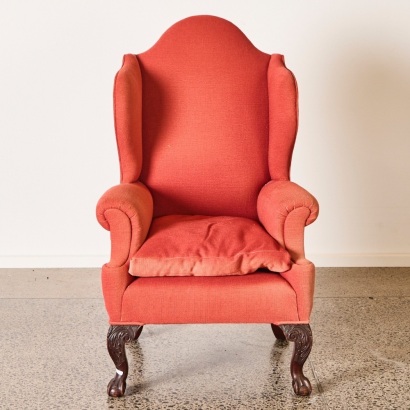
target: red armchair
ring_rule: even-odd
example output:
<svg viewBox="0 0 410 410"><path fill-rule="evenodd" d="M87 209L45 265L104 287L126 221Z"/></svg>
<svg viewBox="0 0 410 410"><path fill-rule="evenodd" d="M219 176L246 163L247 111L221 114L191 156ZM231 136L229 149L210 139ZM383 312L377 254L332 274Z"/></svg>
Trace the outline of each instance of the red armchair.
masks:
<svg viewBox="0 0 410 410"><path fill-rule="evenodd" d="M297 87L292 73L285 67L283 56L266 54L256 49L240 30L228 21L213 16L194 16L172 25L151 49L139 55L126 55L115 80L114 95L115 126L121 171L121 183L106 192L97 204L97 221L111 233L111 259L102 269L102 287L110 324L107 340L108 349L116 367L116 374L107 387L109 396L122 396L125 390L128 367L124 343L137 339L144 325L180 323L269 323L278 339L296 342L291 367L294 392L299 395L311 394L311 385L303 373L303 365L311 351L312 337L309 322L313 299L315 267L304 256L304 227L316 219L318 212L317 200L305 190L289 180L291 158L297 130Z"/></svg>

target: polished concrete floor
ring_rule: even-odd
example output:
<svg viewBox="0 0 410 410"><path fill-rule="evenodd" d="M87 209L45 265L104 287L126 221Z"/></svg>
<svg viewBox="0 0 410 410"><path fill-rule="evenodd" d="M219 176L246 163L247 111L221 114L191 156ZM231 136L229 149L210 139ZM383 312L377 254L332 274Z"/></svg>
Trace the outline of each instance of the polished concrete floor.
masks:
<svg viewBox="0 0 410 410"><path fill-rule="evenodd" d="M119 399L108 398L105 391L107 382L114 374L114 367L106 351L105 337L108 326L99 284L98 269L0 269L0 409L200 409L410 409L410 268L319 268L317 276L316 295L312 323L314 346L304 371L312 382L313 392L310 398L299 398L292 393L289 365L292 347L277 344L268 325L208 325L146 326L139 340L128 348L130 367L126 396Z"/></svg>

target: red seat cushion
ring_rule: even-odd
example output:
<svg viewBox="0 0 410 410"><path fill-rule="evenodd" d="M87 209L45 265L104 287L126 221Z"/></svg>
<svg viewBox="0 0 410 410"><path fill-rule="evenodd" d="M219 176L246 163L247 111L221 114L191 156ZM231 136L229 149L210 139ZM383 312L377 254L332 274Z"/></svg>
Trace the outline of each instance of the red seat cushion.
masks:
<svg viewBox="0 0 410 410"><path fill-rule="evenodd" d="M274 272L284 272L290 268L291 261L288 252L277 243L264 229L258 222L247 218L223 216L219 217L179 215L170 215L153 219L147 239L130 261L130 275L142 277L173 276L213 276L242 275L253 272L261 268L266 268Z"/></svg>

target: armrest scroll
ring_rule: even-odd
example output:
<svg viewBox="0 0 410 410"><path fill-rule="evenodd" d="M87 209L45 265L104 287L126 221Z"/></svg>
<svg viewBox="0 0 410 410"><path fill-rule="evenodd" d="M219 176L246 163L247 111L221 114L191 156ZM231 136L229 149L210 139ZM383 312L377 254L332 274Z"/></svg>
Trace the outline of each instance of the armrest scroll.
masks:
<svg viewBox="0 0 410 410"><path fill-rule="evenodd" d="M118 267L124 265L142 244L146 237L152 220L153 210L153 204L152 197L148 189L141 183L124 183L111 188L102 196L97 205L97 218L100 224L106 229L110 231L111 239L111 256L110 261L106 266L113 267Z"/></svg>
<svg viewBox="0 0 410 410"><path fill-rule="evenodd" d="M271 181L262 188L258 198L257 208L259 220L272 237L276 239L280 244L288 250L291 255L293 261L297 263L305 263L304 244L304 227L315 221L318 215L319 207L317 200L307 191L295 183L288 181Z"/></svg>

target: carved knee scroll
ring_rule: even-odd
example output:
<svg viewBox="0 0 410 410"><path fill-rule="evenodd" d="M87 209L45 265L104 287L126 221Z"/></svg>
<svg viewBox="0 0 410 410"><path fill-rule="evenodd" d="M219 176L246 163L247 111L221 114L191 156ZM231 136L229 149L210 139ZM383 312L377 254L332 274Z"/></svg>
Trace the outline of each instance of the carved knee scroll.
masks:
<svg viewBox="0 0 410 410"><path fill-rule="evenodd" d="M125 343L132 341L136 341L141 333L143 326L118 326L110 326L107 336L107 347L110 355L116 367L116 373L113 379L109 383L107 387L107 392L110 397L120 397L124 395L126 387L126 379L128 375L128 363L125 350Z"/></svg>
<svg viewBox="0 0 410 410"><path fill-rule="evenodd" d="M311 329L309 324L285 324L279 326L282 330L287 340L295 343L293 354L291 361L291 373L293 381L293 388L296 395L305 396L310 395L312 388L309 380L303 373L303 366L309 355L312 347L313 339Z"/></svg>

